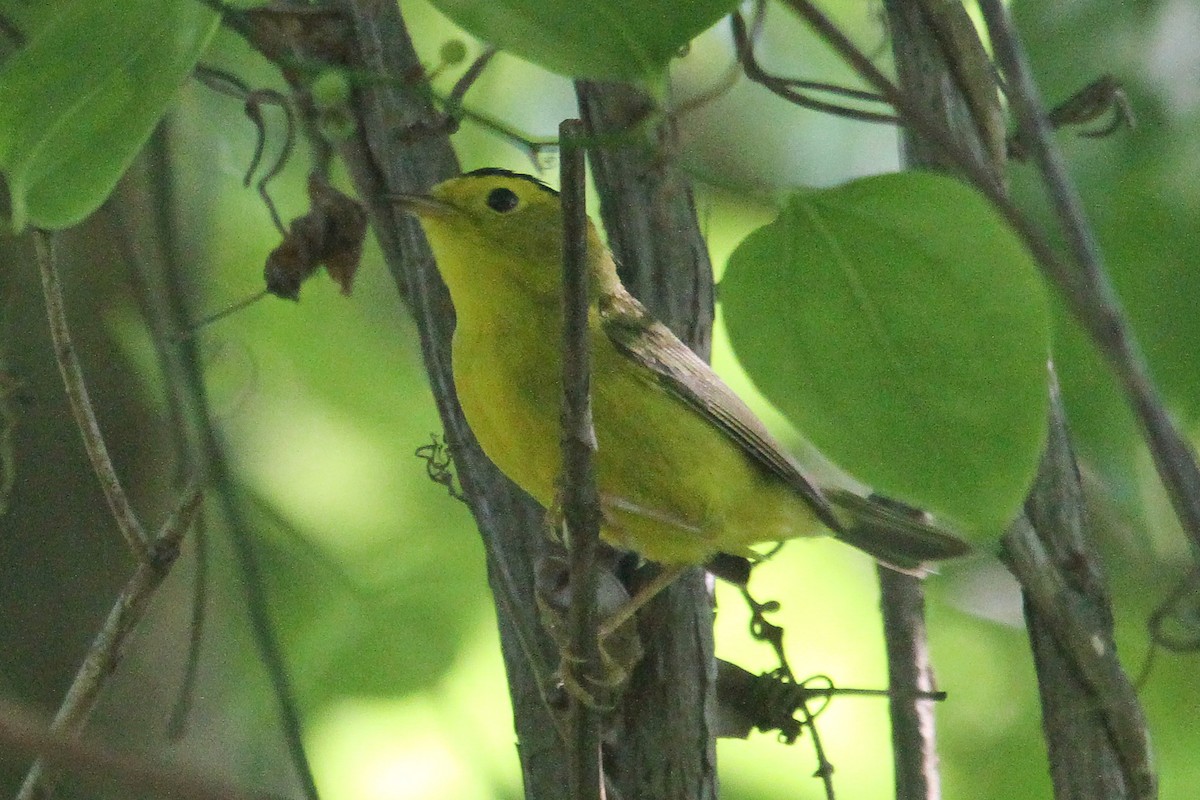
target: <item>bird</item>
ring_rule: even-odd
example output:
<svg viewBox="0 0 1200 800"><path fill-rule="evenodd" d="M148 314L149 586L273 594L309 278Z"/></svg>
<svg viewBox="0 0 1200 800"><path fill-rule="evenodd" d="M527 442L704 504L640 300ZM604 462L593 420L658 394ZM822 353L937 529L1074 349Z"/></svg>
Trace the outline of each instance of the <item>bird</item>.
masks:
<svg viewBox="0 0 1200 800"><path fill-rule="evenodd" d="M708 563L722 554L754 558L754 545L828 533L896 569L916 572L932 561L964 555L970 547L924 513L903 504L840 485L819 486L720 377L623 287L612 255L589 220L587 227L588 318L596 482L601 508L601 536L608 543L674 570ZM394 195L392 200L419 220L457 316L451 351L454 383L463 414L486 456L510 479L546 509L555 508L562 465L560 447L563 216L558 192L533 176L487 167L440 182L426 194Z"/></svg>

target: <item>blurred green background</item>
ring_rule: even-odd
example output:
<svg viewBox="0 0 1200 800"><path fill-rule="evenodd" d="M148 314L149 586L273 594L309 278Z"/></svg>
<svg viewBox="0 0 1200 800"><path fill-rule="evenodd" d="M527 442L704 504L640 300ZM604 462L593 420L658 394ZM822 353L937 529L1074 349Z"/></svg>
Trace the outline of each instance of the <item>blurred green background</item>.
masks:
<svg viewBox="0 0 1200 800"><path fill-rule="evenodd" d="M323 795L330 800L516 798L521 785L481 546L466 509L429 480L413 451L441 431L421 365L415 329L375 251L369 247L350 299L321 276L305 285L299 305L268 299L198 334L218 428L239 478L266 573L265 585L306 721L305 737ZM1099 141L1060 134L1124 298L1172 409L1193 432L1200 407L1200 312L1200 11L1191 0L1125 3L1084 0L1069 4L1020 3L1015 9L1048 99L1057 102L1106 71L1125 83L1139 126ZM2 367L18 388L6 397L17 475L9 512L0 519L0 692L51 711L132 566L109 519L61 395L28 241L0 239ZM197 562L191 539L98 709L92 731L115 746L158 752L255 789L286 792L293 787L265 674L251 643L238 575L225 533L215 525L207 538L207 612L194 710L184 738L168 743L165 723L181 687ZM1036 689L1015 586L994 558L951 564L929 582L930 633L938 681L951 695L938 711L946 797L1045 797L1049 792ZM720 98L681 117L675 156L698 180L698 208L718 270L742 236L771 218L770 196L788 186L830 184L897 167L895 131L798 110L741 81ZM1148 654L1146 619L1187 568L1188 554L1122 401L1086 341L1064 320L1054 344L1114 598L1119 649L1135 675ZM174 478L170 424L134 279L113 216L103 212L67 236L64 276L77 341L114 459L147 523L157 522L169 506ZM239 103L191 82L184 87L166 130L195 310L216 310L260 289L262 260L278 241L265 208L240 182L255 141ZM793 543L754 576L756 596L781 600L790 658L798 675L829 674L839 685L880 687L885 681L873 566L863 556L828 541ZM1194 711L1200 680L1192 655L1162 655L1142 690L1161 767L1163 798L1190 798L1200 778ZM882 701L841 698L819 720L841 797L890 797L889 735ZM575 107L570 83L502 54L467 96L467 104L535 137L550 137ZM788 747L760 735L718 745L722 791L730 799L822 796L807 741ZM783 74L848 82L846 71L779 8L772 8L761 49L765 65ZM696 40L672 70L671 102L681 103L720 81L733 62L725 25ZM741 598L719 589L718 653L753 670L773 667L768 651L749 640ZM454 140L464 167L538 168L512 144L468 122ZM401 3L419 51L431 66L447 39L468 39L422 1ZM223 30L203 61L235 72L252 85L280 86L271 69ZM888 60L880 9L848 3L841 18L864 48ZM303 213L305 168L301 154L271 189L285 220ZM714 363L741 393L755 396L719 334ZM26 765L0 757L0 797L13 792ZM1029 168L1014 168L1015 189L1037 206ZM765 416L791 437L781 420L760 404Z"/></svg>

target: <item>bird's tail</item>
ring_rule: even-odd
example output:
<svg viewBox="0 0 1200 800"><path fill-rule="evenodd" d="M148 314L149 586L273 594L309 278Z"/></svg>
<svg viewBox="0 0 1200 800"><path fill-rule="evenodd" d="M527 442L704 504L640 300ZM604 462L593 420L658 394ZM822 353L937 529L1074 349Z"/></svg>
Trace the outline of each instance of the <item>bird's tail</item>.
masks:
<svg viewBox="0 0 1200 800"><path fill-rule="evenodd" d="M835 488L822 491L834 507L842 523L834 535L840 540L868 553L882 563L903 572L923 574L929 562L965 555L971 551L968 544L938 526L926 512L878 495L864 497L848 490Z"/></svg>

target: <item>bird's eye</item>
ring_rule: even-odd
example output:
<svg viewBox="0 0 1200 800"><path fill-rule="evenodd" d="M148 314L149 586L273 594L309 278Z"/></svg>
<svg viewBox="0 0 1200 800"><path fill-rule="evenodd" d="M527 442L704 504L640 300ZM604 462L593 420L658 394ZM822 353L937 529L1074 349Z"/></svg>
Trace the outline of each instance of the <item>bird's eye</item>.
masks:
<svg viewBox="0 0 1200 800"><path fill-rule="evenodd" d="M489 208L499 213L506 213L515 209L519 203L519 198L512 190L505 188L496 188L489 193L486 199L486 203Z"/></svg>

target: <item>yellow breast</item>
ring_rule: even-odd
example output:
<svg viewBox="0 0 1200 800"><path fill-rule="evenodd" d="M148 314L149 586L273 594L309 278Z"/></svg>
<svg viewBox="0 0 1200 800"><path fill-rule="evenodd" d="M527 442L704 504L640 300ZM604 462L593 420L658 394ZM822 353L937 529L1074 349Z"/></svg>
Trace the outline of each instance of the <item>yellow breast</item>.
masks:
<svg viewBox="0 0 1200 800"><path fill-rule="evenodd" d="M723 434L660 386L652 374L617 351L597 324L592 334L593 410L598 445L597 478L604 514L602 534L607 541L663 563L702 563L717 552L742 552L753 543L815 533L819 529L803 501L789 488L767 474ZM518 302L508 313L485 324L462 318L454 339L454 375L463 411L483 450L501 471L546 508L554 504L561 463L560 440L561 365L558 311Z"/></svg>

